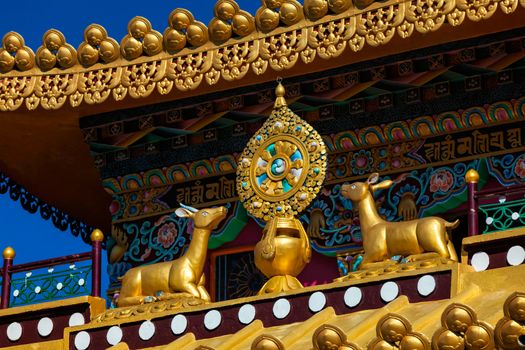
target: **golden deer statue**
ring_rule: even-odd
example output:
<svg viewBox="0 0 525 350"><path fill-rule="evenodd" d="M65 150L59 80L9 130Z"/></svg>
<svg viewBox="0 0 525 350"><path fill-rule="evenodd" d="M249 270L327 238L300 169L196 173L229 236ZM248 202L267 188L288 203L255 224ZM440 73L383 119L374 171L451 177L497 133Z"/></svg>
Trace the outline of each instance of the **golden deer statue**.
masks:
<svg viewBox="0 0 525 350"><path fill-rule="evenodd" d="M408 260L420 260L426 256L431 257L439 256L446 259L458 260L456 253L448 235L449 231L458 226L459 220L450 223L440 217L429 217L401 222L389 222L381 218L378 214L373 196L376 190L389 188L392 184L392 180L387 180L377 183L379 178L378 173L372 173L366 182L358 182L343 185L341 192L344 197L351 200L358 209L362 235L364 254L360 269L373 266L373 264L386 261L395 255L408 256Z"/></svg>
<svg viewBox="0 0 525 350"><path fill-rule="evenodd" d="M189 247L182 257L171 261L136 267L127 271L122 280L122 286L118 302L119 307L145 303L145 299L156 300L170 299L179 295L193 296L209 303L210 297L204 286L205 278L203 273L206 257L208 242L210 234L226 216L227 212L225 207L210 208L198 210L188 206L183 205L175 211L177 216L194 219L194 230Z"/></svg>

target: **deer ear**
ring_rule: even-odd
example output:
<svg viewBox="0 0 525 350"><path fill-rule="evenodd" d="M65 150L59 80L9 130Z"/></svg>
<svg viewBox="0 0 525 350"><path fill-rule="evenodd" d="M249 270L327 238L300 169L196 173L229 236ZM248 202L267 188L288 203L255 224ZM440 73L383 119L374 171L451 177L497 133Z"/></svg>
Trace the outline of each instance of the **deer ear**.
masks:
<svg viewBox="0 0 525 350"><path fill-rule="evenodd" d="M187 209L183 208L179 208L177 209L176 209L175 213L178 217L182 218L186 218L194 216L193 215L193 213Z"/></svg>
<svg viewBox="0 0 525 350"><path fill-rule="evenodd" d="M379 178L379 174L377 173L372 173L367 180L367 182L370 186L370 184L374 184L378 182Z"/></svg>
<svg viewBox="0 0 525 350"><path fill-rule="evenodd" d="M377 184L375 184L370 186L371 191L374 192L378 190L390 188L392 186L393 182L392 180L385 180Z"/></svg>

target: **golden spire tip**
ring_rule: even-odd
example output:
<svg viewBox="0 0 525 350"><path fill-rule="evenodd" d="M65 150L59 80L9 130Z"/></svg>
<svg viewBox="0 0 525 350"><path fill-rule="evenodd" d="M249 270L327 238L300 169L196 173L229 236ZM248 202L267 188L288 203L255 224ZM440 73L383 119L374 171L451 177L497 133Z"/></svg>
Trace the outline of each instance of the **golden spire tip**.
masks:
<svg viewBox="0 0 525 350"><path fill-rule="evenodd" d="M276 98L274 105L274 109L282 108L287 106L286 100L284 96L285 96L285 91L286 93L284 86L281 84L282 78L278 78L277 80L278 84L275 90Z"/></svg>

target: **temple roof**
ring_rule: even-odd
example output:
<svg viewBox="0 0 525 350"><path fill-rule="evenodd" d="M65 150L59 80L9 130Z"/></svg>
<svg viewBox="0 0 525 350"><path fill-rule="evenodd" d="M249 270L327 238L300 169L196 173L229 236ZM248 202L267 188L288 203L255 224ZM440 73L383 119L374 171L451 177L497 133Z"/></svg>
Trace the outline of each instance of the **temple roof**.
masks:
<svg viewBox="0 0 525 350"><path fill-rule="evenodd" d="M424 1L390 1L379 3L368 1L349 1L306 0L304 5L294 0L277 1L265 0L254 16L243 10L232 0L219 0L214 7L215 16L207 27L185 9L175 9L168 17L169 26L162 33L153 29L147 18L136 16L128 23L128 32L118 44L101 25L93 24L84 29L84 41L76 48L66 42L64 35L53 28L43 35L43 45L34 52L24 44L23 37L12 31L3 37L0 53L0 77L4 77L0 92L0 110L13 111L24 105L29 110L36 110L39 106L48 110L59 109L68 104L73 108L132 98L146 98L153 94L164 100L177 90L187 96L199 87L210 91L219 91L226 87L246 85L254 81L273 80L276 73L291 75L301 74L306 69L310 72L444 42L486 34L521 26L520 14L524 9L518 6L518 0L473 3L451 0L433 3L428 7ZM488 19L492 25L480 26L477 22Z"/></svg>
<svg viewBox="0 0 525 350"><path fill-rule="evenodd" d="M207 28L188 12L177 8L169 17L170 26L161 34L152 28L147 19L138 16L130 21L128 34L118 44L104 28L95 25L87 27L85 41L77 49L68 44L58 30L51 30L46 33L43 47L33 50L24 45L22 37L15 33L5 34L0 52L0 110L5 112L0 113L0 170L42 200L93 226L108 229L110 220L108 209L111 198L103 190L87 144L79 124L82 117L115 113L120 110L189 100L206 96L220 102L222 93L227 95L245 88L272 82L280 75L299 81L309 74L321 74L360 63L461 40L521 28L525 2L519 0L469 3L451 0L433 3L428 7L424 1L389 1L377 3L341 1L309 0L303 5L294 1L266 1L254 16L244 12L232 1L218 1L215 7L216 15ZM198 121L191 129L203 132L217 113ZM516 55L508 55L508 64L516 59ZM298 103L311 102L309 96ZM265 114L258 110L255 117Z"/></svg>

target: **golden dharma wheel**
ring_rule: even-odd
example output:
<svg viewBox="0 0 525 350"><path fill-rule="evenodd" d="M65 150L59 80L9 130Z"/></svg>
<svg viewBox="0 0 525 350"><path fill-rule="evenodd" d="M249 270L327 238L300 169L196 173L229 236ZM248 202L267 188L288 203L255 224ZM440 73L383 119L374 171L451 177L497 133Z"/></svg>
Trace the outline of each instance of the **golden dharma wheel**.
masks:
<svg viewBox="0 0 525 350"><path fill-rule="evenodd" d="M293 218L306 208L321 189L326 174L327 164L327 151L321 136L307 123L291 111L283 101L284 89L281 84L276 89L278 105L268 119L258 131L249 141L241 156L237 172L237 189L241 200L246 208L253 216L267 221L279 217Z"/></svg>

